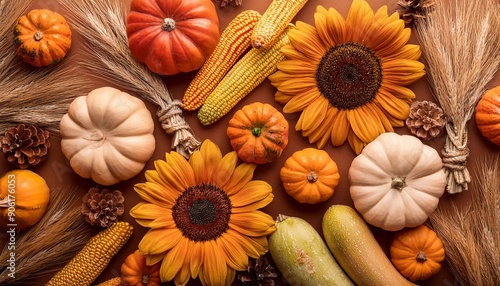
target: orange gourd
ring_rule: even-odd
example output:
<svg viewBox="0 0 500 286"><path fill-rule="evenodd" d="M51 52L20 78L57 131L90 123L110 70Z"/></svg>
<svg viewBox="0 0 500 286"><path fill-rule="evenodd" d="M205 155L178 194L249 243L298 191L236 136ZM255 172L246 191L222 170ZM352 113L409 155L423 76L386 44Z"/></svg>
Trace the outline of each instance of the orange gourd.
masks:
<svg viewBox="0 0 500 286"><path fill-rule="evenodd" d="M160 269L161 263L157 263L151 266L147 265L146 260L146 256L144 256L137 250L128 256L125 260L121 266L121 278L123 285L128 286L157 286L161 285L161 280L159 271Z"/></svg>
<svg viewBox="0 0 500 286"><path fill-rule="evenodd" d="M171 0L167 1L153 0L132 0L130 8L126 21L126 30L130 49L133 56L140 62L145 63L148 68L159 75L172 75L184 72L189 72L200 68L214 50L219 40L219 19L214 4L209 0Z"/></svg>
<svg viewBox="0 0 500 286"><path fill-rule="evenodd" d="M7 228L15 228L19 231L34 225L39 221L45 212L50 198L50 190L45 181L41 176L27 169L7 171L0 179L0 211L1 215L0 226Z"/></svg>
<svg viewBox="0 0 500 286"><path fill-rule="evenodd" d="M18 55L26 62L36 67L47 66L61 61L66 55L71 46L72 40L72 32L69 26L63 16L55 12L45 9L34 9L19 18L14 28L14 33L15 37L14 42L16 46Z"/></svg>
<svg viewBox="0 0 500 286"><path fill-rule="evenodd" d="M397 232L392 241L390 247L390 252L391 260L393 264L403 276L412 281L423 280L427 279L434 275L441 269L442 263L445 258L445 251L442 242L437 236L435 232L425 225L421 225L414 228L408 228Z"/></svg>
<svg viewBox="0 0 500 286"><path fill-rule="evenodd" d="M280 171L280 177L286 192L299 202L313 204L325 201L332 197L335 188L339 182L340 176L337 165L331 158L326 151L320 149L310 148L305 148L294 153L286 160L284 165Z"/></svg>
<svg viewBox="0 0 500 286"><path fill-rule="evenodd" d="M475 118L477 127L482 135L491 142L499 146L500 146L500 85L485 92L483 96L479 101L476 108Z"/></svg>
<svg viewBox="0 0 500 286"><path fill-rule="evenodd" d="M258 102L254 102L243 107L239 110L237 110L229 122L226 132L232 147L237 153L239 158L243 161L249 163L262 164L269 163L280 157L288 142L289 124L282 114L270 104Z"/></svg>

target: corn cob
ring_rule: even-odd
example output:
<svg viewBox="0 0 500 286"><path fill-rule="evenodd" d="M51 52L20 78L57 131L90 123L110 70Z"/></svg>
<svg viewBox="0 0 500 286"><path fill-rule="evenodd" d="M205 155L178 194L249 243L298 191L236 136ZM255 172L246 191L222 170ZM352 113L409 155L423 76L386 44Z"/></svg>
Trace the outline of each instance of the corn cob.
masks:
<svg viewBox="0 0 500 286"><path fill-rule="evenodd" d="M132 234L133 227L128 222L116 222L111 226L92 237L79 253L48 282L45 286L88 286L93 282L106 267L112 258L128 240Z"/></svg>
<svg viewBox="0 0 500 286"><path fill-rule="evenodd" d="M243 53L251 46L250 41L250 36L255 25L261 16L259 12L252 10L245 10L237 15L228 25L223 32L219 41L214 51L204 64L190 84L185 92L182 101L184 110L194 110L198 109L220 81Z"/></svg>
<svg viewBox="0 0 500 286"><path fill-rule="evenodd" d="M116 278L112 278L106 281L96 285L97 286L122 286L124 285L121 280L121 277L114 277Z"/></svg>
<svg viewBox="0 0 500 286"><path fill-rule="evenodd" d="M287 26L302 8L306 4L307 0L273 0L256 25L251 36L251 43L254 48L259 49L266 49L273 45L278 39L281 33L285 30Z"/></svg>
<svg viewBox="0 0 500 286"><path fill-rule="evenodd" d="M281 52L281 48L290 43L288 36L288 30L284 30L277 42L267 50L250 49L231 69L213 91L202 106L197 114L198 118L203 125L209 125L217 121L225 115L241 100L249 93L266 79L270 75L275 72L277 68L277 64L285 59L285 55ZM295 25L289 24L289 29L295 29Z"/></svg>

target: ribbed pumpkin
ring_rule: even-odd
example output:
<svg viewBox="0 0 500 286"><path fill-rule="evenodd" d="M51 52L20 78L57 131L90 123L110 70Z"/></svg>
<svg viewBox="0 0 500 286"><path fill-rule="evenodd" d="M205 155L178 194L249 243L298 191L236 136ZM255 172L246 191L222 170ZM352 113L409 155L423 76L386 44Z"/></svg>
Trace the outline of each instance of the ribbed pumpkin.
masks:
<svg viewBox="0 0 500 286"><path fill-rule="evenodd" d="M214 4L209 0L132 0L126 23L126 30L130 49L133 56L140 62L144 63L154 72L161 75L172 75L184 72L189 72L200 68L214 50L219 40L219 21Z"/></svg>
<svg viewBox="0 0 500 286"><path fill-rule="evenodd" d="M270 104L259 102L254 102L243 107L235 112L228 125L226 132L232 147L237 153L239 158L243 161L249 163L262 164L269 163L280 157L288 142L289 124L282 114Z"/></svg>
<svg viewBox="0 0 500 286"><path fill-rule="evenodd" d="M476 108L475 119L478 128L481 134L487 139L491 142L499 146L500 146L500 85L485 92L483 96L479 101Z"/></svg>
<svg viewBox="0 0 500 286"><path fill-rule="evenodd" d="M63 16L55 12L45 9L35 9L30 11L25 15L19 18L14 28L14 33L15 37L14 41L17 48L17 54L26 62L36 67L47 66L61 61L66 55L71 46L72 40L71 41L72 32L69 26Z"/></svg>
<svg viewBox="0 0 500 286"><path fill-rule="evenodd" d="M295 152L286 160L284 165L280 171L280 177L286 192L299 202L313 204L328 200L334 194L334 190L337 186L339 182L340 176L337 165L331 158L326 151L320 149L310 148L306 148Z"/></svg>
<svg viewBox="0 0 500 286"><path fill-rule="evenodd" d="M7 228L14 227L18 230L22 230L34 225L39 221L45 212L50 198L50 190L43 177L27 169L15 170L9 171L0 178L0 207L1 217L0 226ZM15 216L9 215L9 213L15 214Z"/></svg>
<svg viewBox="0 0 500 286"><path fill-rule="evenodd" d="M129 255L121 265L121 275L122 283L126 286L157 286L161 285L161 280L159 272L161 264L162 263L158 263L150 266L146 264L146 256L143 256L137 249L135 252Z"/></svg>
<svg viewBox="0 0 500 286"><path fill-rule="evenodd" d="M397 232L392 241L390 247L390 256L393 264L403 276L412 281L423 280L427 279L434 275L441 269L442 263L445 258L445 251L442 242L433 230L423 224L417 227L405 229Z"/></svg>

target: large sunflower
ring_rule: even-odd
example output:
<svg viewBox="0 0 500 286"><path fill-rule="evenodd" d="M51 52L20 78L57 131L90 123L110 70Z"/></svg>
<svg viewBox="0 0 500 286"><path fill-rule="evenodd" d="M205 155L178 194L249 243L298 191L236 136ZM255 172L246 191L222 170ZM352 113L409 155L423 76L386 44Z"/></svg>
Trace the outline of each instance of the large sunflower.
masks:
<svg viewBox="0 0 500 286"><path fill-rule="evenodd" d="M278 64L278 71L268 78L278 90L274 98L279 102L285 104L283 111L287 113L302 112L295 128L321 149L330 138L333 146L341 146L346 140L358 155L364 146L384 132L391 132L395 126L402 126L409 113L409 106L416 95L407 86L424 76L424 66L419 60L421 53L419 45L407 44L411 33L397 13L388 16L386 5L382 7L375 13L364 0L354 0L345 19L333 7L327 10L322 6L318 6L314 15L314 26L298 21L295 29L289 32L290 44L281 49L288 59Z"/></svg>
<svg viewBox="0 0 500 286"><path fill-rule="evenodd" d="M140 252L147 257L148 264L154 264L162 260L160 271L162 281L174 281L176 285L185 285L190 278L199 277L203 285L228 285L235 279L235 271L242 271L247 269L249 257L257 258L267 252L268 248L267 236L275 230L273 218L258 209L269 204L273 200L272 187L266 182L252 179L256 164L238 164L236 152L231 152L223 157L219 148L211 141L205 139L199 151L195 151L188 161L181 155L175 152L166 153L166 161L161 160L155 161L155 170L146 171L146 182L135 185L135 190L145 202L141 202L132 208L130 213L140 225L151 228L144 236L139 245Z"/></svg>

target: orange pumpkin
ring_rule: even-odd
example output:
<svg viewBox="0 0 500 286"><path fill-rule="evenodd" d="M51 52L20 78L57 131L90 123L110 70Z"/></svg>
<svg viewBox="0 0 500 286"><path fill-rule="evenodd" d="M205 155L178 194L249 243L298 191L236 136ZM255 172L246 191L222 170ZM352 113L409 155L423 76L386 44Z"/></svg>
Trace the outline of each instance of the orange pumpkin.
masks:
<svg viewBox="0 0 500 286"><path fill-rule="evenodd" d="M126 30L130 49L132 54L138 61L146 64L150 70L161 75L172 75L184 72L189 72L200 68L213 51L219 40L219 21L214 4L209 0L171 0L167 1L155 0L132 0L130 10L127 16Z"/></svg>
<svg viewBox="0 0 500 286"><path fill-rule="evenodd" d="M441 269L442 263L445 258L445 251L441 240L437 237L436 233L425 225L421 225L414 228L408 228L397 232L390 245L390 252L391 260L393 264L403 276L412 281L424 280L434 275Z"/></svg>
<svg viewBox="0 0 500 286"><path fill-rule="evenodd" d="M226 132L232 147L237 153L239 158L243 161L249 163L262 164L269 163L280 157L284 149L288 143L289 124L282 114L275 108L268 103L254 102L243 107L239 110L237 110L229 122Z"/></svg>
<svg viewBox="0 0 500 286"><path fill-rule="evenodd" d="M313 204L328 200L334 194L334 190L337 186L339 182L340 176L337 165L331 158L326 151L313 148L306 148L295 152L286 160L284 165L280 171L280 177L286 192L299 202Z"/></svg>
<svg viewBox="0 0 500 286"><path fill-rule="evenodd" d="M72 40L71 41L72 32L69 26L63 16L55 12L45 9L34 9L18 19L17 23L14 28L14 33L15 37L14 42L17 48L17 54L26 62L36 67L47 66L61 61L66 55L71 46Z"/></svg>
<svg viewBox="0 0 500 286"><path fill-rule="evenodd" d="M27 169L7 171L0 179L0 211L1 215L0 226L7 228L15 227L18 230L22 230L34 225L39 221L45 212L50 198L50 190L45 181L41 176Z"/></svg>
<svg viewBox="0 0 500 286"><path fill-rule="evenodd" d="M476 108L475 118L477 126L481 134L487 139L491 142L499 146L500 146L500 85L485 92L483 96L479 101Z"/></svg>
<svg viewBox="0 0 500 286"><path fill-rule="evenodd" d="M128 256L125 260L121 266L121 278L123 285L128 286L157 286L161 285L161 280L159 270L160 270L161 262L150 266L146 264L146 256L144 256L137 250Z"/></svg>

